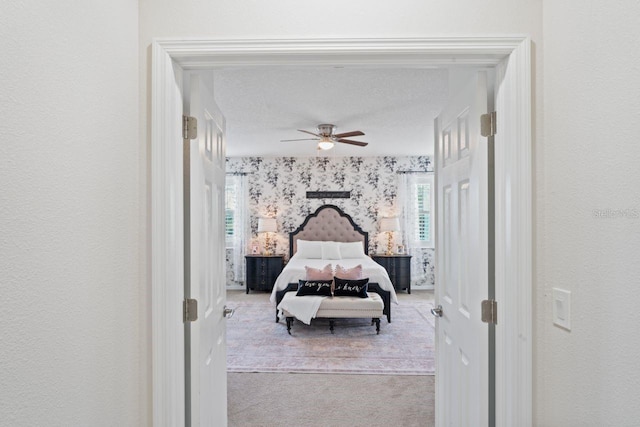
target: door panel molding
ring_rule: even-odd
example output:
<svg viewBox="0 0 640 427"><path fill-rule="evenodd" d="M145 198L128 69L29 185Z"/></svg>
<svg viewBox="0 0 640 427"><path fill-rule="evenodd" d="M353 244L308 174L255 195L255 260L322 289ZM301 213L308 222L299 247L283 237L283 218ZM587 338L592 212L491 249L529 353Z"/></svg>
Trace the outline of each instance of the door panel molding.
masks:
<svg viewBox="0 0 640 427"><path fill-rule="evenodd" d="M453 123L451 137L455 142L454 147L460 146L461 130L468 139L468 153L464 156L454 154L449 165L444 168L442 163L436 163L437 191L437 230L436 257L445 257L445 264L452 264L449 272L438 269L436 277L438 285L435 289L435 305L442 306L443 315L437 319L436 334L437 367L436 372L439 387L436 397L436 424L441 425L468 425L467 419L477 426L490 426L490 402L494 401L490 392L490 359L493 348L490 344L488 325L482 322L480 313L481 301L488 298L493 284L489 277L489 250L488 240L491 227L487 201L491 196L488 180L489 168L489 145L480 134L480 117L487 112L490 96L487 83L487 71L476 71L456 89L441 112L434 120L434 129ZM447 358L439 349L445 345L444 335L455 342L455 359ZM436 142L438 152L446 150L447 140L441 136ZM469 128L460 125L460 116L476 117L474 121L469 122ZM443 405L442 396L454 395L455 406ZM448 289L447 298L443 298L440 288L444 286ZM454 153L460 154L458 149L454 148Z"/></svg>
<svg viewBox="0 0 640 427"><path fill-rule="evenodd" d="M175 386L185 381L175 344L183 339L179 311L182 298L182 217L181 208L182 192L181 138L176 140L176 131L180 129L179 117L170 107L178 93L174 90L176 74L174 68L197 69L227 66L312 66L325 65L382 66L465 65L497 67L496 104L498 129L495 142L496 235L496 299L500 301L496 334L496 426L530 426L532 422L532 288L532 204L531 41L526 35L493 37L455 37L371 39L238 40L194 39L155 39L152 46L151 125L150 143L151 151L151 298L153 425L182 425L184 407L180 408L180 391Z"/></svg>

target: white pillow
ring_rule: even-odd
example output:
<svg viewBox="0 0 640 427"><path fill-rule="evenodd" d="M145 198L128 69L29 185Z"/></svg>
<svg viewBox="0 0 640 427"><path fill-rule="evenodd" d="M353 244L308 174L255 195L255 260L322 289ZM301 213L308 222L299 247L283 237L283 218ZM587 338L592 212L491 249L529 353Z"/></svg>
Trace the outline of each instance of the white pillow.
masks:
<svg viewBox="0 0 640 427"><path fill-rule="evenodd" d="M342 259L339 244L339 242L327 241L325 242L321 242L322 244L321 249L322 247L322 259Z"/></svg>
<svg viewBox="0 0 640 427"><path fill-rule="evenodd" d="M321 241L313 241L297 240L297 250L295 255L301 258L316 259L323 259Z"/></svg>
<svg viewBox="0 0 640 427"><path fill-rule="evenodd" d="M340 252L343 258L362 258L366 256L364 252L364 246L363 242L349 242L347 243L340 243Z"/></svg>

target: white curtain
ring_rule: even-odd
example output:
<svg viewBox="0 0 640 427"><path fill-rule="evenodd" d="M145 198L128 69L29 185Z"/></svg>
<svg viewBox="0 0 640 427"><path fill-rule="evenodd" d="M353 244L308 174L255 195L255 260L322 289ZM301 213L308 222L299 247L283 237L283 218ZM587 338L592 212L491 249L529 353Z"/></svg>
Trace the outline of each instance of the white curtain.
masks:
<svg viewBox="0 0 640 427"><path fill-rule="evenodd" d="M250 235L250 230L248 198L248 177L245 175L235 175L230 177L235 187L235 198L234 221L233 227L234 231L232 243L233 255L233 281L245 281L245 257L249 243Z"/></svg>
<svg viewBox="0 0 640 427"><path fill-rule="evenodd" d="M419 252L417 244L418 238L418 214L417 191L417 186L419 174L413 173L404 173L399 175L398 203L402 210L400 218L401 225L402 241L407 254L412 255L411 264L411 275L413 283L418 282L423 274L419 266Z"/></svg>
<svg viewBox="0 0 640 427"><path fill-rule="evenodd" d="M400 182L398 194L399 204L402 210L400 219L401 223L402 241L408 254L412 254L418 233L417 210L418 206L416 201L417 175L409 173L399 174Z"/></svg>

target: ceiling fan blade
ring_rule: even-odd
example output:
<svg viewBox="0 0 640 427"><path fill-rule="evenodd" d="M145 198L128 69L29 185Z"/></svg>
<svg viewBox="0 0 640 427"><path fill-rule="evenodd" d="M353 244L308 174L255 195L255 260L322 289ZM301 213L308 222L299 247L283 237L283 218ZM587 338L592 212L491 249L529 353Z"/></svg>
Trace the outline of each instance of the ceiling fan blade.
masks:
<svg viewBox="0 0 640 427"><path fill-rule="evenodd" d="M341 138L357 136L362 136L366 135L362 132L360 131L353 131L349 132L332 135L336 138Z"/></svg>
<svg viewBox="0 0 640 427"><path fill-rule="evenodd" d="M320 140L317 138L306 138L304 139L292 139L280 140L280 142L284 142L299 141L317 140Z"/></svg>
<svg viewBox="0 0 640 427"><path fill-rule="evenodd" d="M346 139L336 139L335 141L337 142L349 144L363 147L368 145L368 143L364 142L355 141Z"/></svg>
<svg viewBox="0 0 640 427"><path fill-rule="evenodd" d="M320 135L314 133L309 131L298 129L298 131L312 135L317 136L315 137L320 137Z"/></svg>

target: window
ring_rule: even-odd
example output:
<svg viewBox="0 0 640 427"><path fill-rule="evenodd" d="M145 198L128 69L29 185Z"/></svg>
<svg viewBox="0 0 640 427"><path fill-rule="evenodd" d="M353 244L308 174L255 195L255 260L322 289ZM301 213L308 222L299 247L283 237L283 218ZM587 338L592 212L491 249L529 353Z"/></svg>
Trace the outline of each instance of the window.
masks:
<svg viewBox="0 0 640 427"><path fill-rule="evenodd" d="M225 236L227 253L230 257L234 281L239 282L245 280L245 257L251 235L250 231L248 201L248 180L246 174L242 173L227 174L225 189Z"/></svg>
<svg viewBox="0 0 640 427"><path fill-rule="evenodd" d="M417 212L418 226L417 230L418 232L417 241L427 241L431 240L430 217L430 184L426 183L419 183L417 186Z"/></svg>
<svg viewBox="0 0 640 427"><path fill-rule="evenodd" d="M233 243L232 241L234 236L234 227L237 203L236 196L236 186L234 180L227 180L225 187L225 231L227 246Z"/></svg>
<svg viewBox="0 0 640 427"><path fill-rule="evenodd" d="M433 199L432 195L433 189L433 175L418 178L415 187L415 196L416 204L415 208L416 216L416 234L415 239L418 246L427 247L434 247L433 224Z"/></svg>

